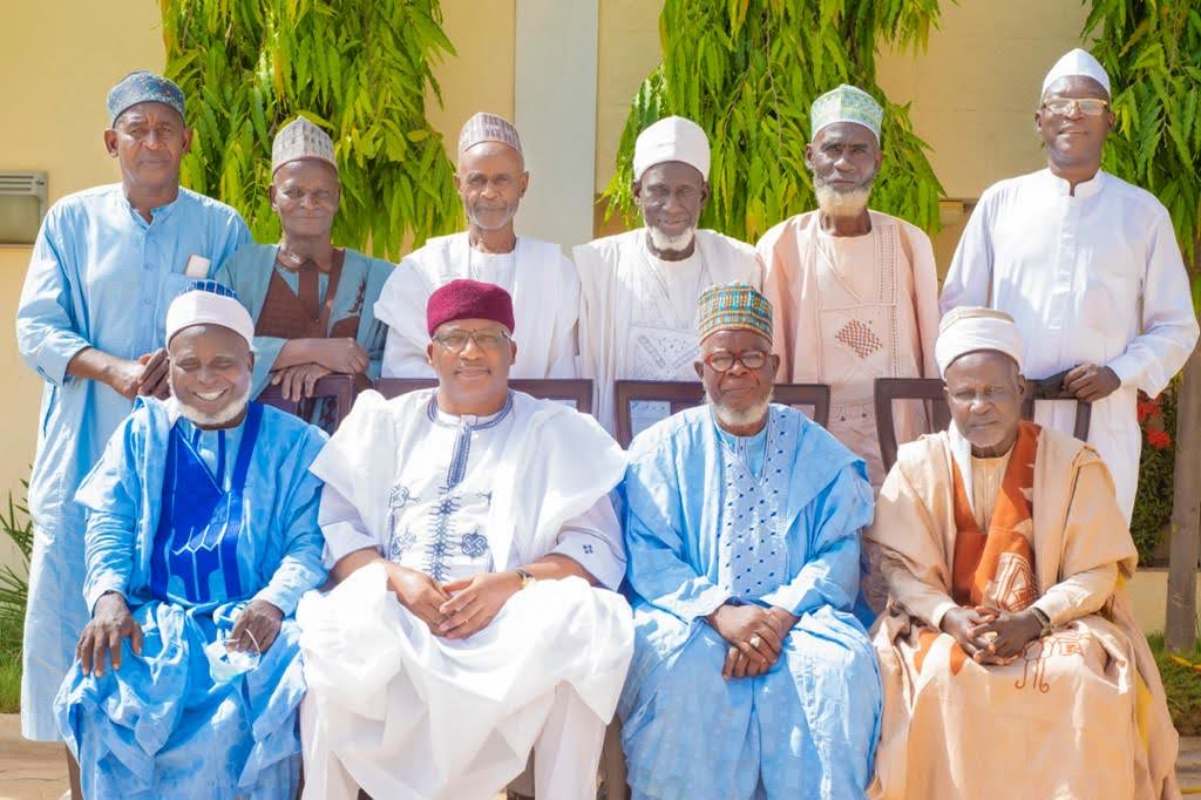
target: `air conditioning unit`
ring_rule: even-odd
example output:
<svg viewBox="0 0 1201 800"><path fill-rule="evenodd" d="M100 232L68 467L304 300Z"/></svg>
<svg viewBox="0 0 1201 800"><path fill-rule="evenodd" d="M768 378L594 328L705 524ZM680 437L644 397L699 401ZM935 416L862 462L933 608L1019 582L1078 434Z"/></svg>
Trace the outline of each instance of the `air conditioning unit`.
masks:
<svg viewBox="0 0 1201 800"><path fill-rule="evenodd" d="M43 217L47 209L47 172L0 172L0 244L31 244L35 241Z"/></svg>

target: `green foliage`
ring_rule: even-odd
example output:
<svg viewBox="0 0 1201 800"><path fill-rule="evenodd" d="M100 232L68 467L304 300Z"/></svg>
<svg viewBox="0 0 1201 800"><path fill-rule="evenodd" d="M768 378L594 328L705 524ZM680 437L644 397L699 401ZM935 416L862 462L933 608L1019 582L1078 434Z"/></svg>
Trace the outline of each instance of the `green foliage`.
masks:
<svg viewBox="0 0 1201 800"><path fill-rule="evenodd" d="M25 507L16 503L10 493L8 500L7 513L0 513L0 534L14 543L24 564L19 570L7 565L0 566L0 629L15 627L20 631L24 618L28 591L27 576L33 545L33 527ZM0 639L0 656L6 644Z"/></svg>
<svg viewBox="0 0 1201 800"><path fill-rule="evenodd" d="M276 241L280 227L269 203L271 141L278 127L301 114L332 134L343 188L341 207L333 232L335 242L395 259L404 245L459 228L462 208L453 186L453 168L444 151L441 137L427 122L424 111L425 90L428 85L440 99L440 91L430 69L432 60L454 50L441 28L439 0L161 0L168 75L179 83L188 97L189 122L196 132L191 153L182 162L183 185L226 201L240 211L259 241Z"/></svg>
<svg viewBox="0 0 1201 800"><path fill-rule="evenodd" d="M885 107L883 130L884 163L874 189L872 206L908 219L928 230L937 230L941 187L925 155L926 145L913 132L906 107L888 102L875 80L875 52L878 44L923 47L939 16L938 0L667 0L659 20L663 62L644 82L633 102L617 154L617 172L604 193L611 205L633 220L631 159L637 134L655 120L674 113L695 120L708 132L712 148L711 193L701 224L750 242L784 217L815 207L811 178L803 160L809 136L808 110L814 98L845 81L871 92Z"/></svg>
<svg viewBox="0 0 1201 800"><path fill-rule="evenodd" d="M1131 523L1131 533L1139 552L1139 564L1149 564L1165 536L1172 515L1175 460L1175 444L1169 432L1176 430L1176 402L1177 384L1173 384L1153 402L1140 395L1138 410L1143 442L1140 460L1138 488Z"/></svg>
<svg viewBox="0 0 1201 800"><path fill-rule="evenodd" d="M1164 684L1169 710L1173 724L1181 736L1201 736L1201 644L1197 645L1191 653L1176 654L1166 651L1162 634L1152 634L1148 640Z"/></svg>
<svg viewBox="0 0 1201 800"><path fill-rule="evenodd" d="M1085 39L1097 37L1090 49L1108 70L1114 90L1112 103L1117 122L1115 133L1109 137L1103 163L1105 169L1154 193L1170 211L1179 242L1189 262L1194 260L1201 227L1201 26L1201 4L1179 0L1093 0L1083 33ZM1201 308L1201 280L1194 280L1194 299Z"/></svg>

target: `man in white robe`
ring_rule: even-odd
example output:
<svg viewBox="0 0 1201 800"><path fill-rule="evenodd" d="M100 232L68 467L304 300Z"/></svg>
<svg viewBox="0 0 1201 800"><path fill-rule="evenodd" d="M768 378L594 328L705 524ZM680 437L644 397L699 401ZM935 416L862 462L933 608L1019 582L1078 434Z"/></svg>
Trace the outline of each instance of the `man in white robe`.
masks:
<svg viewBox="0 0 1201 800"><path fill-rule="evenodd" d="M522 333L522 347L509 377L517 379L576 378L577 272L558 244L516 235L513 222L529 182L517 129L501 117L481 111L468 120L460 133L455 181L468 221L467 231L431 239L402 260L387 281L374 307L375 317L389 326L380 374L385 378L435 378L425 354L428 340L424 326L426 302L434 290L454 279L465 278L497 284L511 294Z"/></svg>
<svg viewBox="0 0 1201 800"><path fill-rule="evenodd" d="M615 429L616 414L613 383L618 380L696 381L693 364L699 352L696 337L696 311L700 294L711 285L742 281L760 289L762 272L752 246L713 231L696 229L709 193L710 150L706 134L695 122L679 117L667 117L641 132L635 145L633 193L646 226L575 247L573 253L580 279L579 342L581 376L594 380L594 415L610 432ZM666 409L642 408L634 420L634 433L670 412Z"/></svg>
<svg viewBox="0 0 1201 800"><path fill-rule="evenodd" d="M775 309L775 348L781 359L778 382L825 383L831 387L830 432L866 462L872 485L878 488L884 478L874 407L874 379L882 377L937 377L933 351L939 321L937 273L930 239L919 228L903 220L867 208L871 190L881 164L880 132L883 110L871 95L853 86L842 85L816 99L811 108L812 139L805 152L820 208L787 219L769 230L756 245L765 269L765 292ZM926 415L921 402L898 403L894 415L898 442L907 442L928 431Z"/></svg>
<svg viewBox="0 0 1201 800"><path fill-rule="evenodd" d="M1035 121L1047 149L1047 169L994 184L982 196L961 239L943 289L941 304L944 313L957 306L989 306L1011 314L1027 343L1026 376L1037 380L1069 370L1063 385L1079 399L1092 403L1090 440L1112 472L1120 508L1130 521L1137 487L1142 438L1136 415L1137 390L1156 397L1183 366L1199 338L1188 279L1168 211L1153 195L1100 170L1103 141L1113 125L1109 78L1097 60L1081 49L1064 55L1046 77ZM1074 418L1074 402L1039 403L1035 418L1041 425L1071 432Z"/></svg>
<svg viewBox="0 0 1201 800"><path fill-rule="evenodd" d="M624 474L625 454L594 420L560 404L508 390L507 375L515 353L512 303L503 288L459 279L434 292L428 305L429 360L439 377L439 387L388 400L366 391L311 469L326 480L319 517L336 586L328 595L308 594L299 610L308 693L302 711L307 798L353 798L358 787L380 800L489 800L524 769L532 749L537 797L576 800L594 797L604 731L615 709L634 645L631 611L617 589L626 568L620 528L608 495Z"/></svg>

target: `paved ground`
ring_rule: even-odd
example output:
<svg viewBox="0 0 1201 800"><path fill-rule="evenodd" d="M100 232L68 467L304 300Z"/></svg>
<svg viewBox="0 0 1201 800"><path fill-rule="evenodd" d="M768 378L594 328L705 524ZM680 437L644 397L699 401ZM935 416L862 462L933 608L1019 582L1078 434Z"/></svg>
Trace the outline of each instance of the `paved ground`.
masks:
<svg viewBox="0 0 1201 800"><path fill-rule="evenodd" d="M57 800L67 788L66 770L62 746L41 744L27 742L20 737L17 715L0 715L0 800ZM1201 797L1201 737L1182 739L1177 771L1183 789Z"/></svg>

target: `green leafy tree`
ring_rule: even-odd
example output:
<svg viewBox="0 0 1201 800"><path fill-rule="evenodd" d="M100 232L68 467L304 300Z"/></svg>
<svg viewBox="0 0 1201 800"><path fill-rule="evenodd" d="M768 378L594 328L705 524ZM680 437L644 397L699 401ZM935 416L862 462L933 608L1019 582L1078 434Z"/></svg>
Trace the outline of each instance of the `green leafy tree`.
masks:
<svg viewBox="0 0 1201 800"><path fill-rule="evenodd" d="M1201 15L1201 6L1187 0L1093 0L1083 33L1085 40L1095 39L1090 47L1109 72L1114 90L1112 105L1118 124L1107 145L1103 168L1156 194L1170 211L1179 243L1191 268L1194 306L1201 306L1201 240ZM1196 638L1195 583L1201 537L1201 356L1194 352L1181 378L1177 397L1176 444L1166 643L1169 649L1191 651Z"/></svg>
<svg viewBox="0 0 1201 800"><path fill-rule="evenodd" d="M632 219L631 160L636 134L655 120L674 113L695 120L708 132L712 148L711 195L701 224L751 242L775 222L815 206L811 177L804 163L804 149L809 137L808 110L814 98L845 81L871 92L885 107L882 137L885 159L873 192L872 206L905 218L930 231L938 228L938 201L943 191L926 157L927 146L913 132L907 107L888 102L875 80L876 49L881 45L925 47L929 31L939 20L938 0L667 0L659 19L663 63L645 80L633 102L618 151L616 174L604 193L610 204Z"/></svg>
<svg viewBox="0 0 1201 800"><path fill-rule="evenodd" d="M181 180L186 186L218 198L241 211L257 240L275 241L280 227L269 203L271 141L278 127L300 114L326 129L333 138L343 189L340 211L333 232L335 242L395 259L404 245L459 228L462 212L441 138L425 119L424 104L427 86L442 100L430 63L454 49L442 30L439 0L161 0L168 75L179 83L188 97L189 122L196 132L192 151L183 161Z"/></svg>

